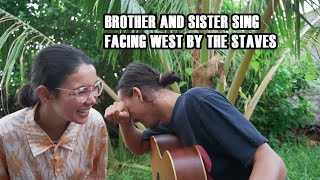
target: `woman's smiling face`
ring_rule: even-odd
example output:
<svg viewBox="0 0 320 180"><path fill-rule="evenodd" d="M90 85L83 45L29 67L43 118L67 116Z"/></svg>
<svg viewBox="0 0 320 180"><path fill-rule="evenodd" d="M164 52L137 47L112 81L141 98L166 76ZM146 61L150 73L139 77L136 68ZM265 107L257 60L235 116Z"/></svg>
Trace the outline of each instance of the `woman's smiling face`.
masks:
<svg viewBox="0 0 320 180"><path fill-rule="evenodd" d="M91 91L87 99L83 102L79 101L77 95L75 94L70 95L64 91L59 91L57 96L53 99L51 105L52 109L58 117L63 119L65 121L70 121L79 124L87 123L89 111L92 107L92 106L96 104L96 98ZM84 64L80 64L77 68L75 72L68 76L59 88L71 90L76 90L83 87L93 87L98 80L95 69L93 65Z"/></svg>

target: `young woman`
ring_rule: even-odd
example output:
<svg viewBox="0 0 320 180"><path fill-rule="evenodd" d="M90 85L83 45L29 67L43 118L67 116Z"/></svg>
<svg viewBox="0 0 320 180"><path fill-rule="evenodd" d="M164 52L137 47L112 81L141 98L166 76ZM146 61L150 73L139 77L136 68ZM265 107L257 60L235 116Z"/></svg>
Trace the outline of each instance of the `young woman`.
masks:
<svg viewBox="0 0 320 180"><path fill-rule="evenodd" d="M102 91L102 83L96 75L96 71L89 57L79 50L67 45L53 45L43 49L36 58L33 64L31 76L31 82L20 89L18 100L25 108L4 117L0 120L0 179L88 179L105 179L107 162L108 140L107 130L102 115L92 108Z"/></svg>
<svg viewBox="0 0 320 180"><path fill-rule="evenodd" d="M120 124L120 128L127 147L134 153L141 154L150 151L149 138L153 135L167 133L172 133L178 136L184 147L198 145L202 146L210 158L212 165L210 172L211 177L216 180L226 180L257 179L261 180L265 179L269 180L286 178L286 168L284 163L280 157L273 151L267 143L268 140L260 134L250 122L243 117L241 113L218 92L208 89L199 87L191 89L180 95L168 89L167 86L181 79L173 72L169 72L161 74L147 65L142 63L135 62L130 64L126 67L118 84L118 95L121 101L113 104L106 109L105 114L106 119ZM137 129L133 123L138 121L150 128L143 132Z"/></svg>

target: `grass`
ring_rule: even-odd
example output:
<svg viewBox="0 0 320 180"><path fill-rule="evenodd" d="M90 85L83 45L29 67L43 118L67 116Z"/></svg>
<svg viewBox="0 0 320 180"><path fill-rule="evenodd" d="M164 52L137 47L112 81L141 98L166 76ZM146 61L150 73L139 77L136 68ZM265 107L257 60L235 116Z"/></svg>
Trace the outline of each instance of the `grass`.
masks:
<svg viewBox="0 0 320 180"><path fill-rule="evenodd" d="M274 149L283 159L285 161L288 171L288 180L320 180L320 146L317 146L311 147L305 144L304 144L283 143L280 147Z"/></svg>
<svg viewBox="0 0 320 180"><path fill-rule="evenodd" d="M151 178L150 158L148 154L140 156L134 156L129 160L124 162L120 162L117 160L109 159L108 174L108 180L150 180Z"/></svg>
<svg viewBox="0 0 320 180"><path fill-rule="evenodd" d="M288 171L288 180L320 180L320 146L310 147L304 143L300 144L290 143L284 143L280 146L273 149L282 157L286 164ZM109 159L108 174L108 180L151 180L150 158L148 154L140 156L135 156L130 153L126 151L125 153L121 150L117 149L114 153L116 155L114 160L111 156ZM122 154L122 156L126 156L123 161L119 161L119 154Z"/></svg>
<svg viewBox="0 0 320 180"><path fill-rule="evenodd" d="M146 154L139 156L134 155L128 151L124 145L122 138L119 138L118 141L110 141L109 148L109 158L107 174L107 179L110 180L150 180L151 178L150 158L149 154ZM114 148L115 145L118 145L118 147Z"/></svg>

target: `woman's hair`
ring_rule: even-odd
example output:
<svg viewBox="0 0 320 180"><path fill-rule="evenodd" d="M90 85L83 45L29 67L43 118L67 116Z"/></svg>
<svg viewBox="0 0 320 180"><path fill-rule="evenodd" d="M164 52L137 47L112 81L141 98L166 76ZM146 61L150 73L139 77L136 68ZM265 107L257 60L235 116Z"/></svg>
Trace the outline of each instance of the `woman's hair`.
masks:
<svg viewBox="0 0 320 180"><path fill-rule="evenodd" d="M35 91L38 86L42 85L46 87L50 91L55 92L55 88L59 87L64 81L67 77L76 71L79 65L84 64L93 64L90 58L81 51L71 46L67 45L60 44L56 44L47 47L41 50L34 61L32 66L31 77L31 81L20 89L18 95L18 103L25 107L30 107L35 105L39 100L39 98Z"/></svg>
<svg viewBox="0 0 320 180"><path fill-rule="evenodd" d="M140 89L144 94L144 95L149 94L149 90L156 91L162 88L168 88L168 85L172 84L172 83L181 81L181 78L174 72L173 71L167 72L160 74L160 72L154 69L148 65L140 62L131 62L125 69L119 81L117 86L117 90L121 92L122 94L126 96L131 97L133 93L133 87L136 87Z"/></svg>

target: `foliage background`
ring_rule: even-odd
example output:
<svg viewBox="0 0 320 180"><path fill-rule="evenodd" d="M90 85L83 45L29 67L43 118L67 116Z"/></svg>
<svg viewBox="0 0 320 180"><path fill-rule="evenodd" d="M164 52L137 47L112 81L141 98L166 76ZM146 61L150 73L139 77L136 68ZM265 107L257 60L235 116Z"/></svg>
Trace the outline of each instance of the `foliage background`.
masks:
<svg viewBox="0 0 320 180"><path fill-rule="evenodd" d="M123 67L133 60L139 60L145 62L162 71L166 70L161 63L165 58L172 69L178 72L185 79L179 86L182 93L191 87L192 74L194 70L191 65L192 56L190 51L182 50L167 51L133 50L103 50L101 39L103 31L101 26L102 18L101 14L108 12L142 12L158 14L165 13L175 13L180 12L185 14L189 12L191 8L186 6L184 1L161 1L145 0L120 1L129 3L125 9L114 1L83 1L71 0L43 0L39 1L27 0L0 0L0 8L17 17L51 39L53 42L71 44L88 54L95 62L98 74L111 88L115 87L118 79L121 75ZM279 48L275 50L257 50L254 55L239 95L235 104L241 112L245 111L248 104L268 71L276 62L277 58L285 48L291 49L291 53L286 54L286 60L280 67L262 96L253 114L251 121L266 137L270 139L270 144L274 147L279 148L285 157L285 149L291 145L284 146L280 143L295 143L296 139L294 135L296 129L312 122L314 117L310 109L311 103L304 98L304 93L310 89L319 88L320 76L319 59L308 50L312 48L319 48L319 28L314 28L301 39L296 36L307 23L297 15L293 5L284 0L284 9L278 8L276 13L281 14L285 11L287 18L272 18L267 31L277 33L279 40ZM16 103L15 95L19 87L27 82L32 61L38 49L42 47L36 40L29 43L24 55L23 67L18 62L14 65L10 80L10 88L1 88L1 96L4 101L1 105L0 116L3 116L20 108ZM137 168L136 164L142 164L148 166L148 157L138 158L127 152L119 138L117 125L108 124L108 128L112 141L115 153L110 157L112 164L110 174L114 173L115 179L132 179L133 177L127 173L116 175L119 169L126 168L132 169L142 173L149 172L149 168ZM246 11L246 1L223 1L220 12L230 14ZM228 91L238 67L245 52L244 50L237 50L232 60L232 65L227 77L227 88L224 94ZM14 38L14 33L6 42L0 53L0 70L5 68L7 56L7 52ZM104 108L113 103L113 99L105 92L98 102L96 108L103 114ZM261 13L262 9L268 1L251 1L253 6L248 11ZM0 23L0 29L1 35L13 22ZM227 51L222 50L217 52L223 57L227 57ZM8 97L4 99L4 92L9 93ZM320 176L316 172L312 177ZM217 80L212 81L216 84Z"/></svg>

